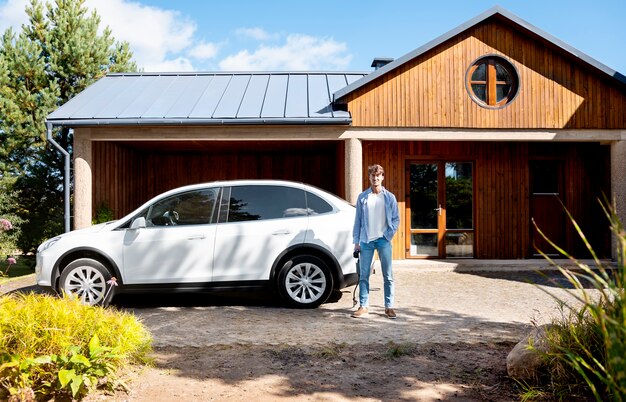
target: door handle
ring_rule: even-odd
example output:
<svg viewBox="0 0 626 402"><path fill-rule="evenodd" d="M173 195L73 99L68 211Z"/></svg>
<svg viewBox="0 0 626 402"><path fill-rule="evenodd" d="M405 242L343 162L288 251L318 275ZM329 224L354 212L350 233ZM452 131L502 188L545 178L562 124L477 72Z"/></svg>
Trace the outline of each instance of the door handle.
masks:
<svg viewBox="0 0 626 402"><path fill-rule="evenodd" d="M195 235L188 237L188 240L201 240L206 238L205 235Z"/></svg>
<svg viewBox="0 0 626 402"><path fill-rule="evenodd" d="M281 229L283 230L278 230L272 233L272 235L287 235L291 233L291 231L287 229Z"/></svg>
<svg viewBox="0 0 626 402"><path fill-rule="evenodd" d="M439 206L440 207L433 209L436 211L438 211L438 215L441 216L442 214L442 208L440 203Z"/></svg>

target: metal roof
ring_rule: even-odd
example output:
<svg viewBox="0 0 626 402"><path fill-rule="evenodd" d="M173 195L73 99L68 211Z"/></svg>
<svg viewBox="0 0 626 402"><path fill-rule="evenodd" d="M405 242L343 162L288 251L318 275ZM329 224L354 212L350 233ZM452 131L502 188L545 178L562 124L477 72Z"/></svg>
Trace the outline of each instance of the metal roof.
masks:
<svg viewBox="0 0 626 402"><path fill-rule="evenodd" d="M626 76L625 76L601 63L580 51L570 46L551 35L534 26L499 6L495 6L474 18L431 41L409 53L391 62L369 74L366 78L353 83L341 89L334 93L333 101L337 101L348 94L408 62L445 42L472 27L492 17L496 17L503 18L532 34L550 43L568 53L572 56L579 59L621 83L622 85L626 85Z"/></svg>
<svg viewBox="0 0 626 402"><path fill-rule="evenodd" d="M363 72L217 72L213 73L121 73L109 74L88 87L48 116L47 122L57 126L73 126L155 124L207 125L220 124L348 124L352 121L348 111L333 109L331 102L333 93L365 76Z"/></svg>

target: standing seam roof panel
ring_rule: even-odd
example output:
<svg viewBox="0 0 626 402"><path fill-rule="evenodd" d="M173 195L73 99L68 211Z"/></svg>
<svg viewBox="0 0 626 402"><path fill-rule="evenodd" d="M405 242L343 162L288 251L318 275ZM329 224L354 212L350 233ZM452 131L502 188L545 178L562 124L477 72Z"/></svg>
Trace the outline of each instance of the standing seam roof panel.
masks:
<svg viewBox="0 0 626 402"><path fill-rule="evenodd" d="M109 102L95 113L93 117L96 118L116 118L128 108L132 104L134 100L141 96L142 96L147 84L149 83L148 80L143 81L141 80L124 80L128 82L127 86L120 91L114 96L110 98Z"/></svg>
<svg viewBox="0 0 626 402"><path fill-rule="evenodd" d="M284 123L297 124L347 124L350 120L350 113L342 110L334 110L330 98L335 88L340 87L353 78L362 78L366 73L300 72L234 72L230 73L114 73L100 79L48 116L48 122L56 126L61 125L71 127L96 125L175 124L276 124Z"/></svg>
<svg viewBox="0 0 626 402"><path fill-rule="evenodd" d="M288 83L288 75L284 74L279 75L271 75L269 80L261 115L262 118L281 118L285 116L286 102L286 98Z"/></svg>
<svg viewBox="0 0 626 402"><path fill-rule="evenodd" d="M230 81L213 115L214 118L235 118L240 107L244 95L250 79L250 75L234 75Z"/></svg>
<svg viewBox="0 0 626 402"><path fill-rule="evenodd" d="M332 117L332 111L330 105L330 96L328 88L327 76L319 74L312 74L308 76L307 90L308 90L309 105L308 113L310 117Z"/></svg>
<svg viewBox="0 0 626 402"><path fill-rule="evenodd" d="M180 87L176 85L178 76L163 76L163 83L164 89L161 94L150 106L140 118L163 118L180 93Z"/></svg>
<svg viewBox="0 0 626 402"><path fill-rule="evenodd" d="M239 110L237 114L237 118L256 118L261 117L264 102L269 81L269 75L252 75L242 100Z"/></svg>
<svg viewBox="0 0 626 402"><path fill-rule="evenodd" d="M138 92L133 102L121 113L117 117L121 119L126 118L136 118L141 117L145 113L167 88L171 80L166 80L166 77L160 76L150 76L143 80L137 80L143 82L142 92Z"/></svg>
<svg viewBox="0 0 626 402"><path fill-rule="evenodd" d="M202 95L189 115L190 118L212 118L217 107L233 75L214 75L212 80Z"/></svg>
<svg viewBox="0 0 626 402"><path fill-rule="evenodd" d="M89 101L85 103L82 107L76 110L71 116L71 118L92 118L106 106L115 96L126 88L130 80L125 80L123 76L113 81L110 86L106 87L103 92L99 93Z"/></svg>
<svg viewBox="0 0 626 402"><path fill-rule="evenodd" d="M212 80L211 77L205 76L181 76L177 82L177 85L181 87L180 94L165 115L166 118L187 118Z"/></svg>
<svg viewBox="0 0 626 402"><path fill-rule="evenodd" d="M288 83L287 92L286 104L284 117L289 118L298 118L309 117L308 110L308 79L307 75L290 75Z"/></svg>
<svg viewBox="0 0 626 402"><path fill-rule="evenodd" d="M102 88L103 92L110 84L107 77L103 77L86 88L48 116L48 119L53 119L61 117L69 117L85 106L88 103L93 100L92 93L97 93Z"/></svg>

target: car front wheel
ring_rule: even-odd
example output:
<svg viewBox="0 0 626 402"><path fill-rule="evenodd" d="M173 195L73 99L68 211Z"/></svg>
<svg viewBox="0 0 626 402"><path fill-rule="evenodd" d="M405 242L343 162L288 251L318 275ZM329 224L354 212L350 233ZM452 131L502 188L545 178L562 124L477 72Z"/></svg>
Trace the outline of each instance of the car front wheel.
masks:
<svg viewBox="0 0 626 402"><path fill-rule="evenodd" d="M63 270L60 278L59 289L66 294L77 298L83 303L89 305L100 305L104 306L108 305L113 297L113 285L111 280L112 276L111 272L100 262L89 258L83 258L72 262Z"/></svg>
<svg viewBox="0 0 626 402"><path fill-rule="evenodd" d="M317 307L327 300L332 290L333 284L333 279L329 268L322 260L316 257L308 255L302 255L290 259L282 268L278 276L278 289L281 296L289 305L299 308L313 308Z"/></svg>

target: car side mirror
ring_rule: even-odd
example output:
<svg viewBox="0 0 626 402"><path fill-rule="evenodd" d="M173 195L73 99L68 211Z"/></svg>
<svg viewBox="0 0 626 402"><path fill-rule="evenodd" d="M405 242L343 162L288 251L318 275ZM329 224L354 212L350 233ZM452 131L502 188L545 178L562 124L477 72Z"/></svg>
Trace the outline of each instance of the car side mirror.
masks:
<svg viewBox="0 0 626 402"><path fill-rule="evenodd" d="M146 228L146 221L145 217L140 217L135 219L134 219L132 223L131 224L130 229L137 229Z"/></svg>

